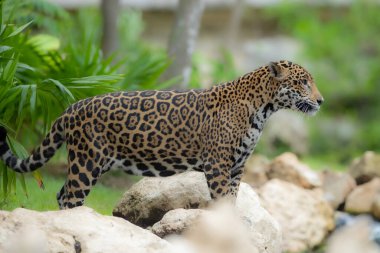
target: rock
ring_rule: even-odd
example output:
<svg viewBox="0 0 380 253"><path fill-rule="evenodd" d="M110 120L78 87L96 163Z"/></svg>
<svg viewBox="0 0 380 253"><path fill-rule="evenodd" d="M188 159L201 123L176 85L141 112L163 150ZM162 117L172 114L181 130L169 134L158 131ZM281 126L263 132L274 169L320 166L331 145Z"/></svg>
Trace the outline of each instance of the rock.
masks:
<svg viewBox="0 0 380 253"><path fill-rule="evenodd" d="M340 229L336 230L329 239L327 243L326 253L363 253L380 253L380 249L374 241L370 240L372 231L372 223L370 219L366 218L361 218L351 225L345 227Z"/></svg>
<svg viewBox="0 0 380 253"><path fill-rule="evenodd" d="M257 247L260 253L267 253L274 252L278 253L282 252L282 233L280 224L277 221L276 217L272 216L264 207L261 202L259 197L255 191L248 185L244 183L241 183L240 186L236 201L236 207L240 215L245 219L249 226L250 239Z"/></svg>
<svg viewBox="0 0 380 253"><path fill-rule="evenodd" d="M371 212L374 217L378 219L380 219L380 193L378 193L376 194L371 207Z"/></svg>
<svg viewBox="0 0 380 253"><path fill-rule="evenodd" d="M336 211L335 214L335 229L339 229L339 228L347 226L353 224L356 219L356 217L347 213L339 211Z"/></svg>
<svg viewBox="0 0 380 253"><path fill-rule="evenodd" d="M371 225L372 229L370 238L376 243L379 248L380 246L380 222L376 221L374 223L373 221L372 227Z"/></svg>
<svg viewBox="0 0 380 253"><path fill-rule="evenodd" d="M345 207L345 211L356 214L365 213L371 213L372 207L376 196L380 191L380 178L373 178L370 182L357 186L348 196L346 200Z"/></svg>
<svg viewBox="0 0 380 253"><path fill-rule="evenodd" d="M322 191L318 189L312 190L304 189L296 185L276 179L272 179L260 188L259 192L263 205L276 220L280 223L283 234L283 252L300 252L305 251L321 243L326 236L334 227L334 214L332 209L324 199Z"/></svg>
<svg viewBox="0 0 380 253"><path fill-rule="evenodd" d="M236 209L229 206L219 204L209 210L193 210L178 209L167 212L161 221L153 225L152 231L160 236L167 236L173 234L185 234L188 239L200 247L200 241L204 241L208 238L207 247L210 251L200 251L203 252L231 252L235 253L240 252L280 253L282 244L280 227L277 221L262 207L258 196L248 184L241 183L236 202ZM233 233L229 228L233 228ZM252 251L242 251L249 249ZM226 244L230 245L227 248ZM223 250L219 247L222 246Z"/></svg>
<svg viewBox="0 0 380 253"><path fill-rule="evenodd" d="M131 177L124 172L120 170L116 170L116 171L111 170L100 177L97 183L97 184L101 184L107 187L108 187L119 190L123 190L125 191L131 187L136 181L137 176L134 178Z"/></svg>
<svg viewBox="0 0 380 253"><path fill-rule="evenodd" d="M168 235L175 234L181 234L192 225L193 225L198 218L206 211L199 209L185 209L181 208L179 209L175 209L170 211L165 214L161 220L153 225L151 229L152 232L160 237L164 237Z"/></svg>
<svg viewBox="0 0 380 253"><path fill-rule="evenodd" d="M135 224L144 227L148 227L161 220L165 213L171 210L179 208L201 208L206 206L211 199L204 174L200 172L191 171L164 178L144 178L132 186L123 196L118 205L114 208L113 213L116 216L122 217Z"/></svg>
<svg viewBox="0 0 380 253"><path fill-rule="evenodd" d="M349 174L336 172L328 170L322 171L322 180L323 182L322 189L324 193L324 197L329 203L333 209L337 209L340 205L344 203L346 198L351 191L356 187L356 182Z"/></svg>
<svg viewBox="0 0 380 253"><path fill-rule="evenodd" d="M349 169L349 173L355 178L358 184L362 184L367 182L371 180L372 178L376 177L380 177L380 154L370 151L366 151L363 156L359 158L356 158L352 163Z"/></svg>
<svg viewBox="0 0 380 253"><path fill-rule="evenodd" d="M173 246L155 235L120 218L100 215L91 209L86 207L79 207L73 209L60 211L38 212L20 208L11 212L1 211L0 216L1 223L0 230L0 252L15 253L51 253L56 252L79 253L106 253L123 252L146 253L158 253L177 252Z"/></svg>
<svg viewBox="0 0 380 253"><path fill-rule="evenodd" d="M268 178L272 179L276 178L285 181L290 182L301 187L309 189L316 187L320 187L322 184L321 180L318 174L311 170L306 164L302 163L298 160L297 156L291 153L284 153L276 158L268 165L267 174Z"/></svg>
<svg viewBox="0 0 380 253"><path fill-rule="evenodd" d="M251 186L256 188L261 186L267 182L268 178L266 174L266 170L269 163L269 159L264 156L254 154L249 157L245 164L244 173L242 179L242 181L247 183Z"/></svg>
<svg viewBox="0 0 380 253"><path fill-rule="evenodd" d="M242 220L239 216L237 210L230 205L224 203L213 207L213 209L209 211L203 211L202 215L198 218L197 222L192 225L185 233L185 238L190 241L194 249L194 253L248 253L273 252L272 249L264 250L260 251L258 248L264 245L256 245L257 240L251 240L252 236L249 228L247 225L247 221ZM226 228L233 228L233 230ZM265 235L269 235L266 232ZM281 251L275 251L279 253Z"/></svg>

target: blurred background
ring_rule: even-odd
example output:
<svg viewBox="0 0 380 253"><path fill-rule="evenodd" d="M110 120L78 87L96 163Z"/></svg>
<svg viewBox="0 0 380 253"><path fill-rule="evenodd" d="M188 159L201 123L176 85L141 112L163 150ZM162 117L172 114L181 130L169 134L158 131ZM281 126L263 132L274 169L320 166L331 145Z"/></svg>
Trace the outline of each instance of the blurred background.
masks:
<svg viewBox="0 0 380 253"><path fill-rule="evenodd" d="M233 79L271 61L285 59L293 61L307 68L312 74L326 102L316 117L308 117L289 111L279 113L271 119L255 152L272 158L285 151L294 152L305 160L315 169L331 168L344 170L353 159L368 150L380 151L380 6L378 1L354 0L296 1L266 0L102 0L48 0L9 0L0 2L2 7L0 43L0 124L7 126L10 132L12 147L19 156L25 156L40 142L54 120L69 104L83 98L116 90L133 90L175 88L202 88ZM36 185L13 173L1 164L0 171L2 200L14 191L32 192ZM45 187L49 187L46 182L55 181L49 176L65 175L66 154L63 148L49 164L48 176L44 176ZM9 209L14 205L27 205L31 200L18 198L15 203L2 203ZM56 192L64 180L60 179L53 187ZM33 175L39 182L42 176L37 172ZM109 185L117 185L118 175ZM94 193L91 201L95 201L98 193ZM52 206L47 208L57 209L54 200ZM126 174L121 184L126 185ZM103 190L97 190L101 195Z"/></svg>

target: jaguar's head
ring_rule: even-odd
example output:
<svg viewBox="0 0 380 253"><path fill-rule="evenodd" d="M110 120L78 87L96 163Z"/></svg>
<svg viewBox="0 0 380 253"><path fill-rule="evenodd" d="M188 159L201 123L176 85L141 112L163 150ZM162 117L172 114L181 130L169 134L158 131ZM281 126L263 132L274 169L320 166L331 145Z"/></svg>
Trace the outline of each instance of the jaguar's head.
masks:
<svg viewBox="0 0 380 253"><path fill-rule="evenodd" d="M309 115L315 115L318 111L324 100L317 88L312 77L309 72L302 67L289 61L281 61L277 62L272 62L267 66L270 74L270 85L272 86L273 94L273 102L277 105L279 109L291 109L303 112Z"/></svg>

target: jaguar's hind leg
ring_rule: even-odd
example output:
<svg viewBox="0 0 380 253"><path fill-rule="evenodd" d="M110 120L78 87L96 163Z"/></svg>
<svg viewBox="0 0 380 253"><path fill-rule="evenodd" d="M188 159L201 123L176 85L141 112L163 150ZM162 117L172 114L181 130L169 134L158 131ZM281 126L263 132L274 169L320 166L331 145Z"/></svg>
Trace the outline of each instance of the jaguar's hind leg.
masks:
<svg viewBox="0 0 380 253"><path fill-rule="evenodd" d="M86 197L90 193L91 187L95 185L97 181L100 177L104 168L105 159L102 159L102 164L97 160L89 158L79 153L77 158L72 161L69 161L70 166L68 176L63 188L57 195L59 206L65 209L68 208L73 208L78 206L82 206Z"/></svg>
<svg viewBox="0 0 380 253"><path fill-rule="evenodd" d="M228 195L231 196L235 201L239 190L239 185L240 187L241 180L243 173L243 168L239 168L235 174L236 175L231 175L231 179L229 184L229 188Z"/></svg>
<svg viewBox="0 0 380 253"><path fill-rule="evenodd" d="M64 209L64 205L65 191L65 185L63 185L61 189L57 194L57 196L56 196L59 207L59 209Z"/></svg>

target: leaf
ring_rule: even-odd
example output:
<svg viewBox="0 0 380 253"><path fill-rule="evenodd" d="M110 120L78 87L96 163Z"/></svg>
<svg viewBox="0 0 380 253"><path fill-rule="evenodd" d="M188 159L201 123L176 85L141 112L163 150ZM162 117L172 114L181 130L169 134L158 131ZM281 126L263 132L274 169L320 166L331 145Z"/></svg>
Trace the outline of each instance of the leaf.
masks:
<svg viewBox="0 0 380 253"><path fill-rule="evenodd" d="M59 49L60 47L60 42L58 38L47 34L40 34L34 36L27 41L27 45L28 44L32 45L37 52L41 54L46 54L50 51L55 51Z"/></svg>
<svg viewBox="0 0 380 253"><path fill-rule="evenodd" d="M8 193L12 192L12 188L13 189L15 193L16 187L16 174L13 170L9 171L8 176L8 184L7 191Z"/></svg>
<svg viewBox="0 0 380 253"><path fill-rule="evenodd" d="M71 100L71 102L76 100L75 99L75 98L68 88L63 85L60 81L53 79L50 79L46 80L51 82L61 91L62 95L66 97L67 94ZM70 102L70 100L67 100L67 102Z"/></svg>
<svg viewBox="0 0 380 253"><path fill-rule="evenodd" d="M7 108L11 108L8 106L11 105L18 101L16 100L20 93L20 90L16 88L12 88L10 89L4 93L4 96L0 104L0 109L6 110ZM11 109L7 109L9 110Z"/></svg>
<svg viewBox="0 0 380 253"><path fill-rule="evenodd" d="M3 45L5 46L0 46L0 53L2 53L12 49L14 48L9 46Z"/></svg>
<svg viewBox="0 0 380 253"><path fill-rule="evenodd" d="M13 153L18 157L22 159L26 159L29 155L29 154L22 144L17 141L17 140L10 136L8 136L9 144L10 147ZM36 180L40 188L44 189L44 186L42 177L39 171L34 171L32 174L33 176ZM25 180L23 175L21 175L20 180L21 185L25 194L28 195L27 190L25 183Z"/></svg>
<svg viewBox="0 0 380 253"><path fill-rule="evenodd" d="M16 86L16 89L17 87L19 91L21 88L21 94L19 102L18 113L16 121L17 126L16 131L16 133L18 133L22 125L25 115L26 110L24 110L25 105L27 101L27 97L29 92L29 86L25 85Z"/></svg>
<svg viewBox="0 0 380 253"><path fill-rule="evenodd" d="M27 23L18 28L9 35L6 37L9 38L15 36L19 34L30 25L33 21L31 21Z"/></svg>
<svg viewBox="0 0 380 253"><path fill-rule="evenodd" d="M12 171L11 175L12 175L11 177L10 192L12 192L16 193L17 185L17 175L19 174L14 171Z"/></svg>
<svg viewBox="0 0 380 253"><path fill-rule="evenodd" d="M32 174L35 179L36 180L39 187L40 188L44 190L45 190L45 186L44 185L42 176L40 172L40 171L37 170L37 171L32 172Z"/></svg>
<svg viewBox="0 0 380 253"><path fill-rule="evenodd" d="M8 190L7 192L8 186L8 170L4 165L3 170L3 180L2 184L3 188L3 194L5 197L5 199L8 195Z"/></svg>
<svg viewBox="0 0 380 253"><path fill-rule="evenodd" d="M22 159L24 159L28 157L29 155L27 151L22 144L17 141L17 140L12 137L8 135L8 140L9 146L13 153L18 157Z"/></svg>
<svg viewBox="0 0 380 253"><path fill-rule="evenodd" d="M21 69L29 70L33 72L36 72L37 71L36 68L33 67L27 64L23 63L18 63L18 68Z"/></svg>
<svg viewBox="0 0 380 253"><path fill-rule="evenodd" d="M1 24L0 32L0 36L2 36L8 26L3 24Z"/></svg>
<svg viewBox="0 0 380 253"><path fill-rule="evenodd" d="M5 67L3 72L2 73L1 79L11 84L13 82L11 82L13 78L14 74L16 70L18 60L16 56L16 54L13 54L11 59L8 62Z"/></svg>
<svg viewBox="0 0 380 253"><path fill-rule="evenodd" d="M26 196L27 197L28 197L28 193L26 184L24 175L22 174L20 174L20 176L18 178L24 193Z"/></svg>
<svg viewBox="0 0 380 253"><path fill-rule="evenodd" d="M0 23L2 26L3 22L3 7L4 1L2 0L0 0Z"/></svg>
<svg viewBox="0 0 380 253"><path fill-rule="evenodd" d="M31 85L30 88L31 88L30 105L31 114L34 115L35 115L36 108L37 92L37 86L35 85Z"/></svg>
<svg viewBox="0 0 380 253"><path fill-rule="evenodd" d="M29 90L30 87L26 85L21 85L16 87L21 89L21 95L19 103L18 113L20 116L22 112L22 108L23 109L26 102L26 100Z"/></svg>
<svg viewBox="0 0 380 253"><path fill-rule="evenodd" d="M108 83L115 83L120 80L122 80L123 75L98 75L94 76L90 76L78 78L74 78L70 79L70 83L75 84L97 84L105 82Z"/></svg>
<svg viewBox="0 0 380 253"><path fill-rule="evenodd" d="M178 83L181 79L181 78L179 75L178 77L174 77L157 85L156 89L160 90L169 88L170 87Z"/></svg>

